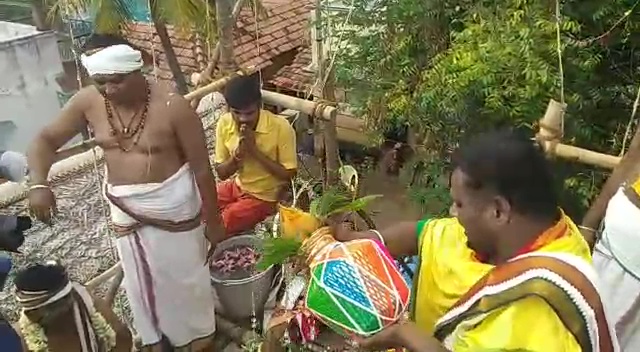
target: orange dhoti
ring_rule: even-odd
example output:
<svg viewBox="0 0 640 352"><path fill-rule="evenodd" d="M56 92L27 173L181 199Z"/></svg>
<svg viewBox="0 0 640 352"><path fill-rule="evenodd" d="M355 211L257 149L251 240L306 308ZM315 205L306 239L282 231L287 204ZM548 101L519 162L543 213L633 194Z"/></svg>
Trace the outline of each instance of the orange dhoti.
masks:
<svg viewBox="0 0 640 352"><path fill-rule="evenodd" d="M259 199L243 191L236 183L235 179L230 179L217 184L218 206L227 236L232 236L252 229L260 222L266 219L267 217L276 213L276 202L271 202Z"/></svg>

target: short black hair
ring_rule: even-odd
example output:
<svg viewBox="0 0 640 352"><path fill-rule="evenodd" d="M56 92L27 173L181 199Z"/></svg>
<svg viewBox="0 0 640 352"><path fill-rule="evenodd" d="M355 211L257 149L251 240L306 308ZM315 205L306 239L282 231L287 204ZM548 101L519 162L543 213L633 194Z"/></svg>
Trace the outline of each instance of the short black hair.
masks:
<svg viewBox="0 0 640 352"><path fill-rule="evenodd" d="M65 286L68 282L68 275L65 268L58 264L34 264L18 272L14 280L14 283L18 291L38 292L36 291L56 291Z"/></svg>
<svg viewBox="0 0 640 352"><path fill-rule="evenodd" d="M110 34L103 34L95 33L88 37L84 44L82 45L81 50L84 52L92 50L104 48L115 45L128 45L137 50L140 50L123 37L118 35Z"/></svg>
<svg viewBox="0 0 640 352"><path fill-rule="evenodd" d="M499 129L477 135L461 146L452 156L452 166L461 170L469 179L468 185L474 189L487 189L505 198L510 203L514 210L524 215L532 216L543 219L556 218L558 213L559 199L551 166L540 146L522 133L516 132L510 129Z"/></svg>
<svg viewBox="0 0 640 352"><path fill-rule="evenodd" d="M228 106L234 109L242 109L250 107L252 105L260 102L262 98L261 91L261 83L258 73L256 73L249 75L241 75L233 77L226 85L223 91L224 96Z"/></svg>

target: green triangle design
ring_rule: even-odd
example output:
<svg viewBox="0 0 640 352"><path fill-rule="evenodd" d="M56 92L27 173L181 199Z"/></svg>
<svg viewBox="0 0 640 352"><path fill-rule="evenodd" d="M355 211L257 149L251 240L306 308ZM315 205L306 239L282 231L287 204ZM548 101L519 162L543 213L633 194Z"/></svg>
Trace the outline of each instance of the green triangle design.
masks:
<svg viewBox="0 0 640 352"><path fill-rule="evenodd" d="M329 325L335 325L342 326L350 330L356 330L356 328L350 320L344 313L332 298L330 294L321 286L319 284L323 269L323 264L314 268L307 292L306 301L307 307L311 310Z"/></svg>
<svg viewBox="0 0 640 352"><path fill-rule="evenodd" d="M379 331L382 327L380 325L380 321L377 316L366 310L355 305L347 300L340 297L334 294L334 299L336 300L337 304L341 306L356 324L360 327L361 331L360 332L366 335L375 332Z"/></svg>

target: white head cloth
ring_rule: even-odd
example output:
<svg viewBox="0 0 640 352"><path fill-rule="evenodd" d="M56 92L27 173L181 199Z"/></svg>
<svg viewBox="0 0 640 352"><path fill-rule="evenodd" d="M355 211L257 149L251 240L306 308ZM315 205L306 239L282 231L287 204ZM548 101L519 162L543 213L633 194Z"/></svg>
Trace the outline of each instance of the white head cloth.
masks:
<svg viewBox="0 0 640 352"><path fill-rule="evenodd" d="M27 173L28 169L27 161L26 156L20 153L10 151L0 152L0 178L4 178L10 181L17 182L21 182L24 178Z"/></svg>
<svg viewBox="0 0 640 352"><path fill-rule="evenodd" d="M143 66L142 56L140 51L134 49L127 45L122 44L106 47L93 54L89 55L83 54L81 57L82 64L85 68L90 76L98 74L108 75L113 74L125 74L140 70Z"/></svg>

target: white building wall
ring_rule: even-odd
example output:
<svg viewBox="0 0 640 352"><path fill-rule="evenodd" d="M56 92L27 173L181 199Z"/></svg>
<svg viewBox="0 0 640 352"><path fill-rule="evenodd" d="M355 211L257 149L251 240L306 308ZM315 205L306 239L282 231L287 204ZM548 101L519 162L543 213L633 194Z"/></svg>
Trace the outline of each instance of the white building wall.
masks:
<svg viewBox="0 0 640 352"><path fill-rule="evenodd" d="M63 70L59 54L56 35L52 32L39 32L32 26L0 21L0 149L25 152L30 142L41 129L58 115L60 107L57 95L59 87L55 79Z"/></svg>

